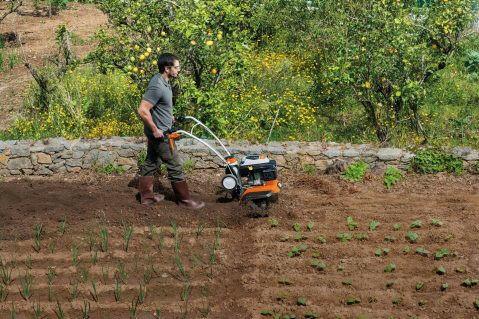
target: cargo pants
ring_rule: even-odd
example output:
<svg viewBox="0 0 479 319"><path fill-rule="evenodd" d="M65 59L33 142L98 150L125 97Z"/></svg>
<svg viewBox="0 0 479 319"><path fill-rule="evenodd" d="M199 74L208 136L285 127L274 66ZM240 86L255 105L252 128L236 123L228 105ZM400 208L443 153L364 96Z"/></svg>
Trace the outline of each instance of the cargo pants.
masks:
<svg viewBox="0 0 479 319"><path fill-rule="evenodd" d="M173 182L181 181L185 179L181 161L176 148L171 151L169 145L167 137L158 139L148 138L146 159L140 170L140 176L153 176L163 162L166 166L169 180Z"/></svg>

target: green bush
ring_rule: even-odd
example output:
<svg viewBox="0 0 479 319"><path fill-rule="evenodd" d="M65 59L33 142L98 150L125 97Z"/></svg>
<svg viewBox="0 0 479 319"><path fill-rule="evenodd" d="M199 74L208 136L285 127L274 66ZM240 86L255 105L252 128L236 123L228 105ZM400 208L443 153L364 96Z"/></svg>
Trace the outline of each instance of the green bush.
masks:
<svg viewBox="0 0 479 319"><path fill-rule="evenodd" d="M106 174L110 175L114 174L116 175L120 175L124 173L125 171L125 169L120 166L117 165L112 163L109 163L109 164L95 168L97 172Z"/></svg>
<svg viewBox="0 0 479 319"><path fill-rule="evenodd" d="M430 173L445 172L460 174L463 172L463 161L460 159L452 155L439 150L428 149L426 150L420 150L416 152L416 156L412 159L411 164L411 168L416 172L424 174Z"/></svg>
<svg viewBox="0 0 479 319"><path fill-rule="evenodd" d="M39 69L39 73L48 78L48 92L43 91L34 83L30 88L24 103L24 114L15 120L7 131L1 133L1 138L12 139L39 139L47 137L62 136L66 138L113 136L130 135L141 135L143 126L136 113L141 96L137 87L121 71L114 71L103 74L89 68L72 70L60 79L55 78L54 69L50 68Z"/></svg>
<svg viewBox="0 0 479 319"><path fill-rule="evenodd" d="M467 53L464 65L468 73L473 74L479 74L479 51L471 51Z"/></svg>
<svg viewBox="0 0 479 319"><path fill-rule="evenodd" d="M303 172L309 175L315 175L317 173L317 169L315 165L313 164L305 164L303 167Z"/></svg>
<svg viewBox="0 0 479 319"><path fill-rule="evenodd" d="M384 173L384 184L388 190L389 189L392 188L398 181L402 179L403 175L401 171L395 167L393 166L388 166Z"/></svg>
<svg viewBox="0 0 479 319"><path fill-rule="evenodd" d="M362 161L358 161L349 165L346 169L342 174L342 178L352 182L357 182L362 181L366 172L369 168L368 164Z"/></svg>

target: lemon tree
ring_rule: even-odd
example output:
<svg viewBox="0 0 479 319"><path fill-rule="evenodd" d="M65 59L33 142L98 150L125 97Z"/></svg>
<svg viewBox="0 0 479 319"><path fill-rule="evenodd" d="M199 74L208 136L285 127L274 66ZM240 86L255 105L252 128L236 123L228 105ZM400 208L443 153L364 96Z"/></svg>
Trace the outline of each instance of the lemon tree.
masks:
<svg viewBox="0 0 479 319"><path fill-rule="evenodd" d="M463 32L470 24L474 16L474 0L458 0L402 1L392 0L370 1L340 1L335 3L337 9L325 13L317 25L318 45L316 59L316 79L319 102L337 107L344 107L346 101L351 98L364 107L370 127L375 131L377 138L381 141L388 141L394 131L405 127L425 136L421 121L421 104L426 92L426 88L436 73L447 65L449 57L453 54L463 37Z"/></svg>

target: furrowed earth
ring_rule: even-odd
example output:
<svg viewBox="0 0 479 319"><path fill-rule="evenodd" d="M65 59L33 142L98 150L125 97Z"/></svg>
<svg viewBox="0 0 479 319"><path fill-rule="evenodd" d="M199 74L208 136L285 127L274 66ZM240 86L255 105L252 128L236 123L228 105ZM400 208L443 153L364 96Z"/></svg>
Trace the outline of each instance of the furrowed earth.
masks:
<svg viewBox="0 0 479 319"><path fill-rule="evenodd" d="M362 183L348 183L338 176L293 174L280 171L280 177L284 187L277 203L269 208L269 218L252 218L249 209L235 202L223 200L216 192L221 176L208 172L190 173L189 183L195 197L206 200L207 208L196 213L175 205L166 177L160 177L159 191L165 191L168 199L151 208L144 207L135 200L136 189L127 186L132 175L67 175L63 177L7 179L0 183L0 254L2 261L0 272L0 318L35 318L35 308L39 318L74 318L154 318L157 311L165 318L327 318L478 318L479 289L476 280L479 276L479 175L454 176L441 174L422 176L410 174L390 191L384 188L381 175L371 175ZM413 244L405 237L410 230L419 236ZM441 248L447 248L447 254L435 256ZM369 227L372 220L380 222L376 229ZM127 245L128 230L134 230ZM441 266L446 274L436 273ZM348 226L348 215L354 220Z"/></svg>

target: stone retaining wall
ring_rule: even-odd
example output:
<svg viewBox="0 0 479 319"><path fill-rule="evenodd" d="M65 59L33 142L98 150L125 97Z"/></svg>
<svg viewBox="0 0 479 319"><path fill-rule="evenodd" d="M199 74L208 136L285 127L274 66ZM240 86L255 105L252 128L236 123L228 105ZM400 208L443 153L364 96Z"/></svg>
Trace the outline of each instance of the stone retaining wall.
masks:
<svg viewBox="0 0 479 319"><path fill-rule="evenodd" d="M88 139L66 140L62 138L55 138L38 141L0 141L0 176L31 175L49 175L66 172L78 172L82 170L114 164L119 166L128 171L134 172L137 168L137 159L140 153L146 149L145 138L119 137L114 137L109 139ZM266 145L252 144L245 142L235 142L226 145L233 154L263 153L276 160L280 169L295 169L302 168L306 165L313 165L321 172L337 158L349 162L361 159L369 163L373 167L388 165L394 165L400 168L405 168L414 156L411 152L397 148L381 148L365 144L359 145L313 142L273 142ZM184 139L177 142L182 158L196 164L195 167L204 169L217 168L221 161L201 144L191 139ZM466 167L476 163L479 159L479 151L468 148L454 148L450 151L464 160Z"/></svg>

